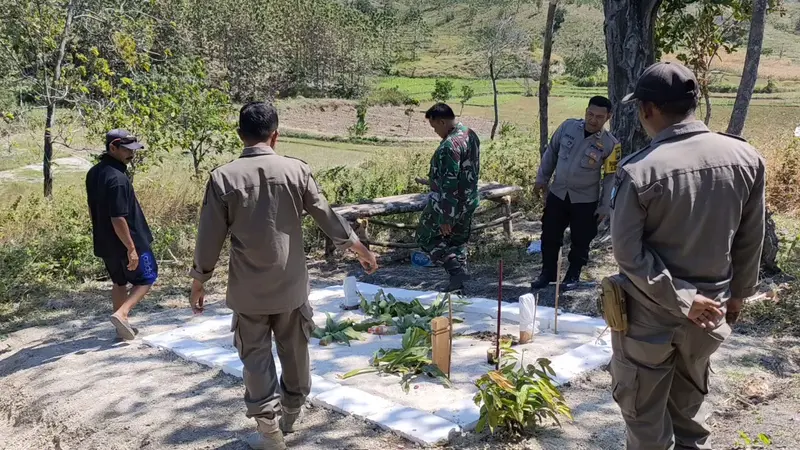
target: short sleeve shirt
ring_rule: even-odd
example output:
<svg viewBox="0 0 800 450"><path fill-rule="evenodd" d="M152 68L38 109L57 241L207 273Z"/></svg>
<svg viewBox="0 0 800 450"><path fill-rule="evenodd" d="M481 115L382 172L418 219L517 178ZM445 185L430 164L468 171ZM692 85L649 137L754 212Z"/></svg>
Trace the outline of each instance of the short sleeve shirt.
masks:
<svg viewBox="0 0 800 450"><path fill-rule="evenodd" d="M119 257L123 258L127 256L127 251L123 243L116 235L111 219L118 217L124 217L128 225L132 239L136 248L139 253L150 249L150 245L153 240L152 235L134 191L133 186L126 172L126 165L105 154L98 164L89 170L86 179L87 200L90 212L93 231L94 252L96 256L106 258Z"/></svg>

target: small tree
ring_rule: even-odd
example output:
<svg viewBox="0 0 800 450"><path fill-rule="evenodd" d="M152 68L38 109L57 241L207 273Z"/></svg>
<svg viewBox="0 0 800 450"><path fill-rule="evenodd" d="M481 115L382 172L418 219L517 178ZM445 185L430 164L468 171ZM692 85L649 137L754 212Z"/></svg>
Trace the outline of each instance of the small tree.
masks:
<svg viewBox="0 0 800 450"><path fill-rule="evenodd" d="M463 115L463 110L467 102L469 102L474 96L474 89L470 86L465 84L461 86L461 93L460 102L461 108L459 116Z"/></svg>
<svg viewBox="0 0 800 450"><path fill-rule="evenodd" d="M352 126L347 129L351 137L356 137L356 138L365 136L369 130L369 127L366 120L366 116L368 109L368 105L366 101L361 101L356 107L356 113L357 119L356 123Z"/></svg>
<svg viewBox="0 0 800 450"><path fill-rule="evenodd" d="M709 92L709 87L712 81L712 64L715 59L720 59L720 52L732 53L742 44L744 35L746 21L749 17L740 0L667 0L659 13L656 29L656 37L657 49L667 53L676 53L677 58L697 75L701 97L705 100L705 123L710 124L712 108ZM699 3L697 9L693 11L687 8L692 3Z"/></svg>
<svg viewBox="0 0 800 450"><path fill-rule="evenodd" d="M472 37L476 47L481 51L487 63L488 74L492 83L494 112L494 121L490 137L494 140L499 124L499 107L497 81L512 67L520 60L520 53L526 51L530 45L530 34L517 21L514 11L504 10L498 17L487 25L473 32Z"/></svg>
<svg viewBox="0 0 800 450"><path fill-rule="evenodd" d="M445 103L451 98L452 92L454 85L453 81L449 80L436 80L435 83L434 89L432 92L431 97L433 101Z"/></svg>

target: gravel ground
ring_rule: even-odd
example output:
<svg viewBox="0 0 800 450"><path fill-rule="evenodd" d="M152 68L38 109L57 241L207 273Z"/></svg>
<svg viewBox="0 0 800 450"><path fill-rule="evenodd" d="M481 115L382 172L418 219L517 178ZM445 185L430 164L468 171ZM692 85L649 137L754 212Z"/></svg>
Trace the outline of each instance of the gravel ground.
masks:
<svg viewBox="0 0 800 450"><path fill-rule="evenodd" d="M182 360L169 353L147 347L138 342L116 343L101 302L99 317L97 308L9 334L0 340L0 450L55 449L246 449L239 439L253 428L243 413L241 380ZM772 438L772 448L800 449L800 439L795 431L800 424L800 341L735 335L714 357L710 400L714 412L710 420L714 428L715 449L733 449L742 432L754 437L763 432ZM596 371L564 388L565 395L576 419L560 428L549 428L520 440L469 434L455 440L448 448L473 450L486 449L608 450L624 448L624 427L619 412L610 395L610 376L604 371ZM287 438L291 449L393 449L414 448L408 442L356 419L313 407L299 432ZM133 323L148 335L191 319L185 307L185 288L165 283L138 310ZM385 270L362 281L408 288L431 288L446 280L436 269L415 269L390 261L403 259L404 255L386 255L382 260ZM524 292L537 265L536 257L503 247L497 252L515 263L507 265L505 297L510 300ZM345 274L356 273L352 261L339 264L318 261L311 264L314 285L340 283ZM472 295L496 296L496 269L488 264L474 266L473 271L480 274L468 285ZM565 294L564 309L590 310L594 301L590 290ZM109 294L103 285L53 305L74 305ZM595 254L587 279L609 270L603 254ZM221 295L209 296L211 312L220 305Z"/></svg>

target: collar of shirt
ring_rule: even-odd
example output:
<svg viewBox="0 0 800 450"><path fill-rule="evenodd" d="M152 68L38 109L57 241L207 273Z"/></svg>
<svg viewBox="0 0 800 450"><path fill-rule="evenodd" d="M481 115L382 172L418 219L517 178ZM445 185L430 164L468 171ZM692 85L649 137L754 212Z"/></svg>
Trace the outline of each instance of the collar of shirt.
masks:
<svg viewBox="0 0 800 450"><path fill-rule="evenodd" d="M667 128L654 137L650 144L652 145L683 135L710 131L706 125L702 121L696 120L691 120L678 123Z"/></svg>
<svg viewBox="0 0 800 450"><path fill-rule="evenodd" d="M240 156L241 158L248 157L266 155L274 155L277 153L271 147L267 146L255 146L251 147L246 147Z"/></svg>
<svg viewBox="0 0 800 450"><path fill-rule="evenodd" d="M459 121L449 133L448 136L443 139L442 139L440 143L444 143L448 138L452 137L461 131L464 127L462 123L460 122Z"/></svg>
<svg viewBox="0 0 800 450"><path fill-rule="evenodd" d="M126 173L127 169L127 166L110 155L108 154L103 154L101 161L105 164L114 168L123 173Z"/></svg>
<svg viewBox="0 0 800 450"><path fill-rule="evenodd" d="M585 136L586 131L587 132L586 128L586 124L584 119L580 119L579 121L581 126L580 128L583 133L585 137L584 139L595 138L600 138L604 130L602 129L595 133Z"/></svg>

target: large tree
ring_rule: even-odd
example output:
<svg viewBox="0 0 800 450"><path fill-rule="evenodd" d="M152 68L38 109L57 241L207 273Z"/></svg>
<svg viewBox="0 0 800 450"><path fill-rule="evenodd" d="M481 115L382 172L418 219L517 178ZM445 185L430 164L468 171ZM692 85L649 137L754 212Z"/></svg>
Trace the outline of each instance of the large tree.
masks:
<svg viewBox="0 0 800 450"><path fill-rule="evenodd" d="M742 77L727 131L731 134L741 135L743 130L757 79L761 55L769 0L754 0L752 18L750 24L750 30L747 50Z"/></svg>
<svg viewBox="0 0 800 450"><path fill-rule="evenodd" d="M655 22L662 0L604 0L606 42L608 54L609 82L609 94L614 106L614 117L612 121L612 131L621 140L624 153L628 154L645 146L649 140L638 122L638 116L633 105L622 105L621 100L624 95L634 89L636 81L644 69L655 62ZM778 240L774 222L770 219L767 223L765 239L765 250L762 254L762 266L766 272L774 272L779 270L776 261Z"/></svg>
<svg viewBox="0 0 800 450"><path fill-rule="evenodd" d="M656 15L662 0L603 0L605 17L605 29L609 79L608 85L610 98L613 104L612 133L622 142L623 154L628 154L644 146L648 141L646 134L639 123L637 114L633 105L623 105L621 101L623 97L634 89L636 81L644 69L655 62L655 42L654 38Z"/></svg>

